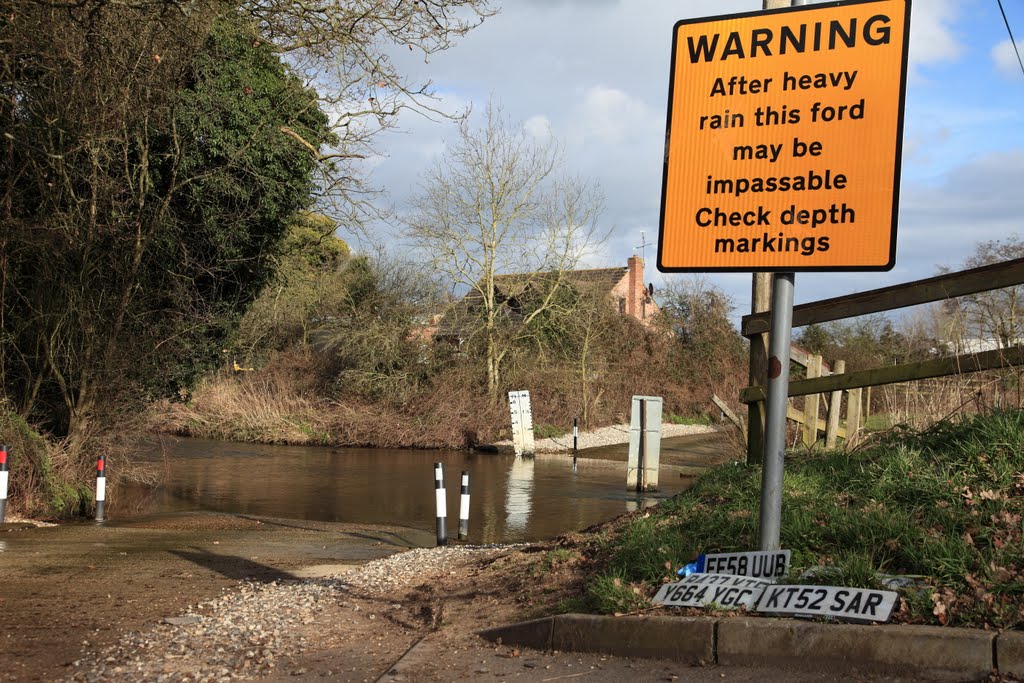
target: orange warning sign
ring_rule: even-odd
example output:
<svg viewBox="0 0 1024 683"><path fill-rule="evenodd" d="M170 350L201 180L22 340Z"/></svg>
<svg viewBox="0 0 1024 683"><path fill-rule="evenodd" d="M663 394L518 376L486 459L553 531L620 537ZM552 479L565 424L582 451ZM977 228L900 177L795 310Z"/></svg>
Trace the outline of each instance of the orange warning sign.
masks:
<svg viewBox="0 0 1024 683"><path fill-rule="evenodd" d="M658 259L660 271L741 271L888 270L894 266L910 7L910 0L853 0L843 2L678 22L674 29Z"/></svg>

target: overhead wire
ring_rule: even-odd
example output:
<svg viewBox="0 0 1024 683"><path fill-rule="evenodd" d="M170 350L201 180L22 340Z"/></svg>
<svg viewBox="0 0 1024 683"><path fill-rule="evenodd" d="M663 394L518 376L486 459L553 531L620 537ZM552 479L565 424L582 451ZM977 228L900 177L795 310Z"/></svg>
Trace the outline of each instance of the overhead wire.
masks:
<svg viewBox="0 0 1024 683"><path fill-rule="evenodd" d="M1017 46L1001 0L996 0L1005 23L1010 39L1012 45L1017 57L1019 65L1020 64L1022 73L1024 73L1024 60L1022 60L1020 52Z"/></svg>

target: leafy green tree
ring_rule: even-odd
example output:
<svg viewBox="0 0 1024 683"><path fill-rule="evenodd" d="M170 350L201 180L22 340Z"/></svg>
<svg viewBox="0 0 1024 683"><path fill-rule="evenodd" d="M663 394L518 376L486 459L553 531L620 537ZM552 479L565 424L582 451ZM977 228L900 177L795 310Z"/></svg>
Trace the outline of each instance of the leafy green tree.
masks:
<svg viewBox="0 0 1024 683"><path fill-rule="evenodd" d="M295 346L308 351L311 331L352 306L350 288L353 279L348 245L333 234L337 225L325 216L304 212L299 214L290 226L274 265L274 275L242 318L234 345L243 356L250 357Z"/></svg>
<svg viewBox="0 0 1024 683"><path fill-rule="evenodd" d="M77 443L93 431L95 417L108 407L177 389L218 356L225 333L266 282L290 218L309 203L316 168L324 163L313 152L335 141L314 92L293 76L268 44L261 42L243 16L202 6L179 14L151 6L103 5L60 9L22 1L0 22L0 125L5 147L0 158L0 262L3 266L0 312L4 325L2 383L20 413Z"/></svg>

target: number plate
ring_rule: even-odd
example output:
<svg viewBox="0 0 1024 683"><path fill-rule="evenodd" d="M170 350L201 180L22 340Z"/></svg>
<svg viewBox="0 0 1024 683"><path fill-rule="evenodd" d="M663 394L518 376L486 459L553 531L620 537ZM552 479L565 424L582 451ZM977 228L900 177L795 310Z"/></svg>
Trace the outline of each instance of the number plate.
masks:
<svg viewBox="0 0 1024 683"><path fill-rule="evenodd" d="M703 571L710 574L726 574L766 579L775 579L783 576L788 572L791 554L791 550L779 550L775 551L759 551L728 553L707 554L704 559Z"/></svg>
<svg viewBox="0 0 1024 683"><path fill-rule="evenodd" d="M751 611L769 583L759 579L725 575L694 574L679 582L662 585L652 602L668 606L689 607L704 607L713 605L725 609L734 609L745 608Z"/></svg>
<svg viewBox="0 0 1024 683"><path fill-rule="evenodd" d="M758 612L776 614L810 616L828 616L840 619L883 622L888 620L898 596L897 592L854 588L802 585L771 585L763 593L757 607Z"/></svg>

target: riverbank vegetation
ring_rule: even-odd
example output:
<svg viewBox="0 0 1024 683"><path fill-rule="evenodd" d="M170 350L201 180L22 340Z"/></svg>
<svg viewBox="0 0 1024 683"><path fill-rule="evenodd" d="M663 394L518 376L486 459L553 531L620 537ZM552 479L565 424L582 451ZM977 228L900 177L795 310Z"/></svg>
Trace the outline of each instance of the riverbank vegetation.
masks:
<svg viewBox="0 0 1024 683"><path fill-rule="evenodd" d="M465 155L445 159L428 178L407 235L422 245L418 263L353 254L336 233L365 234L367 220L381 216L359 161L371 155L373 136L409 107L444 116L426 83L410 81L387 57L392 45L429 54L444 50L494 12L486 0L436 0L397 7L372 0L348 3L116 4L98 2L57 9L36 0L17 0L0 22L1 131L0 240L0 387L3 393L4 439L13 446L12 510L60 516L90 508L95 458L102 452L115 472L129 472L130 453L119 446L150 415L149 427L177 433L266 442L461 447L495 439L507 421L504 391L527 387L533 395L536 423L566 429L578 415L586 428L624 420L632 393L662 393L671 412L688 415L706 412L711 389L734 396L742 373L742 341L729 324L729 303L715 290L665 292L663 322L648 329L618 314L606 298L562 278L596 241L601 194L591 183L563 176L558 145L534 141L492 105L480 127L454 112ZM432 331L461 298L454 285L482 286L514 262L541 274L508 305L485 307L483 318L459 321L458 339L434 340ZM442 276L446 235L430 234L432 224L447 216L466 253L490 252L489 266L454 281ZM456 205L430 192L467 175L476 193L503 187L512 193L486 202L509 210L489 217L466 214L476 200L467 193ZM495 241L480 232L490 225L503 226ZM509 162L489 167L492 150Z"/></svg>
<svg viewBox="0 0 1024 683"><path fill-rule="evenodd" d="M896 621L1004 629L1024 628L1024 411L1014 410L940 422L922 431L902 427L879 436L872 444L853 452L792 452L787 456L781 526L781 547L792 550L791 581L881 589L882 574L911 577L910 586L901 590ZM760 470L738 463L708 472L688 491L646 512L638 513L578 548L578 571L587 571L585 598L563 607L609 613L649 609L651 596L662 583L676 580L675 571L702 553L757 550Z"/></svg>
<svg viewBox="0 0 1024 683"><path fill-rule="evenodd" d="M161 431L200 437L275 443L463 448L508 437L508 408L501 392L496 396L487 389L487 355L472 342L460 348L417 335L418 317L407 292L423 286L402 273L379 270L366 262L342 267L331 289L345 304L331 309L326 321L310 333L297 327L268 343L267 326L250 319L271 308L262 297L277 296L291 300L287 288L266 292L242 321L242 329L261 330L261 342L241 334L237 340L257 370L213 373L198 384L186 400L166 400L153 407L152 426ZM503 373L499 389L530 388L535 425L567 433L578 416L583 429L627 421L633 394L662 394L671 413L708 419L711 394L737 395L744 352L742 340L730 325L728 300L717 291L697 284L661 294L663 317L649 329L618 313L602 298L579 297L572 311L587 323L549 316L538 320L526 342L510 345L511 359ZM350 267L362 274L354 282L343 282ZM585 345L587 362L583 371L580 361Z"/></svg>
<svg viewBox="0 0 1024 683"><path fill-rule="evenodd" d="M28 425L48 443L46 459L33 450L14 455L12 510L34 509L34 500L45 500L48 512L59 515L91 503L84 482L99 450L113 457L111 439L128 431L135 417L156 399L186 393L202 375L220 363L225 341L272 274L289 226L309 207L334 207L334 216L355 232L366 217L377 215L359 161L370 155L375 134L394 124L398 112L412 107L444 117L427 83L406 77L387 57L393 45L430 54L446 49L493 12L486 0L433 0L395 7L377 0L336 3L161 2L130 4L91 1L58 7L38 0L13 0L0 17L0 225L0 387L9 424ZM21 488L30 482L48 482L30 494ZM15 443L18 429L0 435Z"/></svg>

